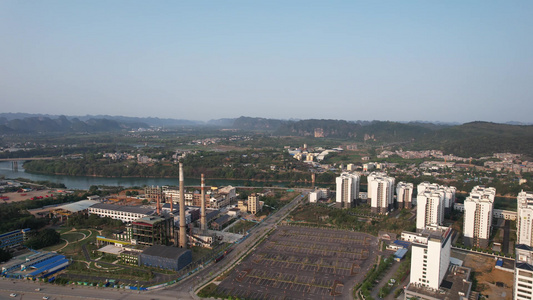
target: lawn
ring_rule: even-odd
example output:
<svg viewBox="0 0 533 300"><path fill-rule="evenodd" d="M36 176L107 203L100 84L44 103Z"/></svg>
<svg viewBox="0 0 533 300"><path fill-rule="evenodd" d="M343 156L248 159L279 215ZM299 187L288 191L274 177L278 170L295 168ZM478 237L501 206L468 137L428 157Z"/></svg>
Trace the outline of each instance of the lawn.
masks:
<svg viewBox="0 0 533 300"><path fill-rule="evenodd" d="M64 234L63 235L62 233L61 238L66 240L70 243L78 242L79 240L83 239L86 235L82 233L78 232L69 232Z"/></svg>
<svg viewBox="0 0 533 300"><path fill-rule="evenodd" d="M497 196L498 197L495 197L494 205L494 209L498 209L516 211L517 209L517 202L516 198L501 197Z"/></svg>
<svg viewBox="0 0 533 300"><path fill-rule="evenodd" d="M61 243L51 246L43 248L40 250L47 251L58 251L56 250L60 249L66 245L66 242L62 240Z"/></svg>

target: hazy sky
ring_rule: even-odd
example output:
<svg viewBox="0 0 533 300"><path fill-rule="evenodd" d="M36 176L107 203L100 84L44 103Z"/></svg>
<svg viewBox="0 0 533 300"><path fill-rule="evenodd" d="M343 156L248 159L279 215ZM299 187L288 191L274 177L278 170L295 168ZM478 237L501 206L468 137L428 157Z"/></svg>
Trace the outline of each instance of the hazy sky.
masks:
<svg viewBox="0 0 533 300"><path fill-rule="evenodd" d="M2 0L0 4L0 112L19 112L76 115L99 114L203 120L243 116L281 118L409 121L414 120L466 122L477 120L500 122L512 121L533 122L533 1L285 1L79 1L44 1Z"/></svg>

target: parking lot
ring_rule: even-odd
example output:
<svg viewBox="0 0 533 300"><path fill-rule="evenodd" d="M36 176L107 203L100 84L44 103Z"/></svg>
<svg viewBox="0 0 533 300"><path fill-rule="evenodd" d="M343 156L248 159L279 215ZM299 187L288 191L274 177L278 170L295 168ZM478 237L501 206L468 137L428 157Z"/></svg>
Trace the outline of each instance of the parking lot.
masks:
<svg viewBox="0 0 533 300"><path fill-rule="evenodd" d="M217 291L241 298L256 299L351 299L350 290L356 283L362 281L367 271L375 263L377 246L377 238L363 233L331 229L321 229L293 226L281 226L219 284Z"/></svg>

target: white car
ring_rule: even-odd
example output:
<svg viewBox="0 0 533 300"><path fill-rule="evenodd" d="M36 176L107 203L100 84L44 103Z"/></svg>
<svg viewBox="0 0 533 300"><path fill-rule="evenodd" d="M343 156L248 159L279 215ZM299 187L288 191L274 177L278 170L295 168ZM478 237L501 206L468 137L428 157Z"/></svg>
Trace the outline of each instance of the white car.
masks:
<svg viewBox="0 0 533 300"><path fill-rule="evenodd" d="M17 294L16 293L12 293L11 292L10 297L17 297Z"/></svg>
<svg viewBox="0 0 533 300"><path fill-rule="evenodd" d="M43 300L47 300L50 298L47 296L43 296L42 298Z"/></svg>

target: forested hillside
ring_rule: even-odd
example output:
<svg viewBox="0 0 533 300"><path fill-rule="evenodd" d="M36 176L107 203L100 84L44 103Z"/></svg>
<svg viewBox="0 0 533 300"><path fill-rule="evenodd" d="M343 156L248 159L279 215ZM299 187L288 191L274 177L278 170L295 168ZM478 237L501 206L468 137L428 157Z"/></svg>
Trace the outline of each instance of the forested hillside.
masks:
<svg viewBox="0 0 533 300"><path fill-rule="evenodd" d="M495 153L507 152L524 154L533 157L533 125L512 125L483 122L472 122L439 130L427 135L423 138L415 146L421 149L440 149L447 153L452 153L459 156L466 157L478 157L488 155Z"/></svg>
<svg viewBox="0 0 533 300"><path fill-rule="evenodd" d="M70 133L101 132L114 131L133 128L148 127L147 124L138 122L134 123L133 122L127 123L109 119L89 119L85 121L75 118L69 120L66 116L61 116L56 119L53 119L49 117L30 117L19 119L14 119L0 118L0 134L41 133L55 133L59 132Z"/></svg>

